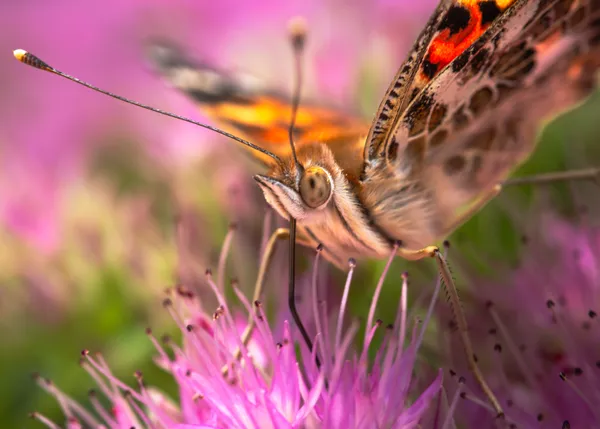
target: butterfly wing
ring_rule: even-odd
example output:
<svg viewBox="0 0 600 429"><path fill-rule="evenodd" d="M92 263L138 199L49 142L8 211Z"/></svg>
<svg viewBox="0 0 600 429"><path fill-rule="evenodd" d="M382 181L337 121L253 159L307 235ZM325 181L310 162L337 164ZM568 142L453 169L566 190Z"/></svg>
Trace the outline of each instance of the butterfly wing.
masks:
<svg viewBox="0 0 600 429"><path fill-rule="evenodd" d="M228 73L197 62L185 55L180 49L168 44L154 44L149 47L149 56L155 69L175 87L183 92L199 105L203 113L225 130L242 137L282 157L290 154L288 131L291 118L291 102L289 97L264 85L261 81L249 75ZM348 114L340 109L330 108L314 103L303 103L297 113L295 131L295 143L299 146L307 142L318 141L326 143L336 152L343 152L344 145L361 143L361 148L368 130L368 124L363 120ZM252 154L269 166L273 159L253 150Z"/></svg>
<svg viewBox="0 0 600 429"><path fill-rule="evenodd" d="M447 24L433 35L419 68L419 75L428 82L393 121L393 127L386 139L366 160L363 176L366 188L382 191L365 193L367 206L375 206L375 221L385 230L401 227L400 220L415 218L409 211L421 213L415 232L421 235L405 241L417 247L425 245L450 233L465 210L476 203L530 154L534 147L537 128L540 120L580 100L591 91L598 64L598 47L600 28L599 14L600 4L595 0L493 1L464 1L455 1L439 22ZM461 38L453 38L461 28L474 27L476 38L466 31ZM465 39L470 42L464 50L454 49ZM465 11L462 24L457 10ZM484 4L491 9L485 13ZM453 13L454 21L447 18Z"/></svg>
<svg viewBox="0 0 600 429"><path fill-rule="evenodd" d="M443 18L452 4L453 0L442 0L432 15L410 50L407 58L390 84L379 106L367 137L364 149L364 158L366 162L377 157L397 125L398 121L407 105L425 84L419 76L419 70L425 59L428 47L441 24Z"/></svg>

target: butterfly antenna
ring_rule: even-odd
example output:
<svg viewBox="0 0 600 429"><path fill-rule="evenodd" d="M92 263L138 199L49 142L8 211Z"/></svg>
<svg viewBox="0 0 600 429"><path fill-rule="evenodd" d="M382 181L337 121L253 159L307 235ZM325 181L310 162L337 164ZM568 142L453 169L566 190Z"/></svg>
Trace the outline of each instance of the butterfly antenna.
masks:
<svg viewBox="0 0 600 429"><path fill-rule="evenodd" d="M288 131L289 139L292 155L298 174L301 174L303 168L297 157L293 134L295 126L303 82L302 66L306 39L306 25L304 20L300 18L295 18L290 23L289 28L294 57L294 85L292 102L291 119Z"/></svg>
<svg viewBox="0 0 600 429"><path fill-rule="evenodd" d="M300 100L300 96L302 85L302 61L306 37L306 26L304 20L297 18L290 22L290 32L291 40L294 56L294 88L293 92L291 116L289 128L289 140L293 158L298 175L302 174L303 168L297 158L293 135ZM297 327L301 334L306 345L311 353L313 352L313 343L301 319L296 307L295 296L295 261L296 219L290 216L289 257L289 273L288 304L291 314ZM320 359L316 357L315 362L318 368L321 366Z"/></svg>
<svg viewBox="0 0 600 429"><path fill-rule="evenodd" d="M178 115L137 102L99 88L95 86L60 71L49 65L34 55L22 49L13 50L14 57L21 62L32 67L57 75L95 91L121 101L150 111L195 125L212 131L222 135L270 157L277 163L281 165L282 161L277 155L254 144L234 135L216 127L193 120L189 118Z"/></svg>

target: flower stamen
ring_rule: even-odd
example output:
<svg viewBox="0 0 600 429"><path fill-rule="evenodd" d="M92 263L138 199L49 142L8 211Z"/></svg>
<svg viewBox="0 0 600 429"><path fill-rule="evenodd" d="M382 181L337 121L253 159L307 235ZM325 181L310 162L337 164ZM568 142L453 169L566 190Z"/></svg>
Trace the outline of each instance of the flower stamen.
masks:
<svg viewBox="0 0 600 429"><path fill-rule="evenodd" d="M353 276L354 270L356 266L356 261L352 258L348 260L349 270L347 275L339 310L336 326L335 340L334 347L335 354L334 356L336 360L343 359L343 355L340 357L337 356L339 355L341 336L345 312L347 305L351 281Z"/></svg>

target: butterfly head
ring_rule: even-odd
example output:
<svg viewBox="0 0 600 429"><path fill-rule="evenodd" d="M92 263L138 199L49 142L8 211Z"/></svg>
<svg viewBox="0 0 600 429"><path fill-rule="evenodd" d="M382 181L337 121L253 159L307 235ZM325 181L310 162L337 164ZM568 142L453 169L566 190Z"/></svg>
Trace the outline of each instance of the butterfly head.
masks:
<svg viewBox="0 0 600 429"><path fill-rule="evenodd" d="M299 156L300 161L297 165L293 159L285 160L279 165L274 166L268 175L255 175L255 179L260 186L268 203L277 210L279 214L285 218L292 217L301 221L307 221L317 217L326 210L335 192L337 175L341 174L341 170L337 168L333 157L326 147L320 145L308 151L300 151ZM317 152L324 152L330 156L320 157Z"/></svg>

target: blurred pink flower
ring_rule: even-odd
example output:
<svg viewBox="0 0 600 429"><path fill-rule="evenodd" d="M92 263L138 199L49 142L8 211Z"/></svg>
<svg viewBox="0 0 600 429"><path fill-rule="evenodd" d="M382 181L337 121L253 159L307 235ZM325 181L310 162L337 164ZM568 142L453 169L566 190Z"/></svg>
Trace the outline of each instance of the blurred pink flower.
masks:
<svg viewBox="0 0 600 429"><path fill-rule="evenodd" d="M600 308L600 228L574 225L543 214L542 221L537 224L539 230L527 236L523 259L516 270L502 284L481 280L473 290L478 305L467 305L473 321L472 332L479 359L487 370L486 377L504 405L508 421L520 428L544 427L583 428L600 427L600 343L598 339L598 312ZM457 413L471 427L478 427L489 419L489 410L479 405L469 404L470 412ZM453 350L457 355L463 350Z"/></svg>
<svg viewBox="0 0 600 429"><path fill-rule="evenodd" d="M372 319L387 266L381 277L369 314L362 353L350 350L358 327L354 325L344 332L342 323L354 267L351 262L340 311L331 324L319 315L318 302L314 300L315 323L320 329L316 339L317 346L312 355L304 353L304 370L296 357L292 332L287 322L283 322L282 339L278 343L266 320L260 303L250 304L236 288L236 294L257 325L248 347L244 346L240 333L243 327L234 320L226 301L209 274L207 279L220 304L211 317L201 308L198 297L180 286L164 303L183 333L184 343L182 349L168 340L169 352L148 332L158 351L157 363L173 375L179 387L180 402L178 407L156 389L147 387L138 373L139 389L135 391L113 376L107 364L100 355L92 356L84 350L82 364L98 384L99 389L110 402L112 411L105 410L94 393L90 398L97 415L93 415L62 392L50 381L38 378L39 384L56 397L66 416L68 429L85 426L119 428L165 427L182 429L201 428L358 428L385 427L410 429L419 427L431 400L441 392L441 372L422 389L413 382L413 370L421 338L416 325L412 335L408 334L406 313L407 291L407 276L403 279L401 300L396 324L387 328L383 342L372 362L366 357L373 338L382 325ZM33 417L53 428L59 427L38 413L32 413ZM314 365L316 353L321 360L321 368ZM238 348L242 352L239 360L234 356ZM425 318L421 333L428 326Z"/></svg>
<svg viewBox="0 0 600 429"><path fill-rule="evenodd" d="M0 5L0 17L4 36L0 42L2 53L0 115L4 121L0 136L0 222L46 251L59 245L61 232L56 229L61 210L62 190L72 182L80 180L92 151L107 142L122 141L143 146L160 163L180 162L203 154L209 141L219 140L208 132L152 114L98 95L56 77L25 68L10 57L11 50L21 48L29 50L59 69L122 95L190 116L197 116L193 106L148 72L141 53L144 41L153 37L170 39L195 51L200 57L221 67L245 69L269 80L275 86L290 87L292 70L286 30L289 19L297 15L306 16L310 30L310 47L307 60L307 94L316 94L341 106L347 106L356 96L360 62L374 62L364 55L372 50L372 41L382 37L389 41L390 64L378 87L383 91L418 30L388 23L392 12L419 26L424 21L430 9L401 0L391 8L386 1L321 2L314 0L301 2L251 1L194 2L157 0L124 3L113 0L91 4L59 0L47 4L27 0L19 2L5 2Z"/></svg>

